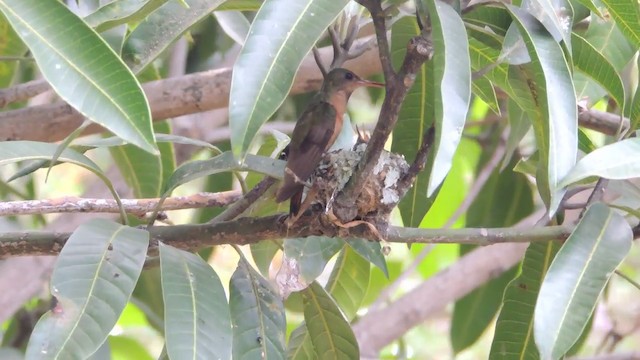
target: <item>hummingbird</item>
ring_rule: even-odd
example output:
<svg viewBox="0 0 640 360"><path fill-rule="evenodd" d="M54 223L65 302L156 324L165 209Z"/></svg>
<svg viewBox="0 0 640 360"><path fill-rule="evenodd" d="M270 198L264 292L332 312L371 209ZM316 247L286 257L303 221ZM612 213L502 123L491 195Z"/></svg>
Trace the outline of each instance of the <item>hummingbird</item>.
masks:
<svg viewBox="0 0 640 360"><path fill-rule="evenodd" d="M330 71L325 78L321 89L307 106L298 119L293 131L289 145L283 184L276 193L276 199L278 203L290 199L290 216L299 216L304 188L306 182L320 162L324 153L333 145L343 126L343 116L346 110L347 103L353 91L361 87L384 87L383 83L364 80L351 71L341 68L337 68Z"/></svg>

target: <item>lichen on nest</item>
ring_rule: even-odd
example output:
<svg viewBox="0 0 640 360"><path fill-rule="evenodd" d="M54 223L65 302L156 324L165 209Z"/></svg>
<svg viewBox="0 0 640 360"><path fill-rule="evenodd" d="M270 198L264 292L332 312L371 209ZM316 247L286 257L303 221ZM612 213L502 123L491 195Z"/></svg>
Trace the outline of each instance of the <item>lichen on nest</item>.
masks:
<svg viewBox="0 0 640 360"><path fill-rule="evenodd" d="M375 167L371 176L365 183L356 202L358 213L357 218L362 219L374 218L379 219L388 217L389 213L402 198L396 183L407 171L409 167L403 156L385 151L383 151ZM316 192L315 202L322 206L326 213L330 211L334 199L343 188L351 177L366 148L366 144L361 143L356 145L353 150L338 150L327 153L309 180Z"/></svg>

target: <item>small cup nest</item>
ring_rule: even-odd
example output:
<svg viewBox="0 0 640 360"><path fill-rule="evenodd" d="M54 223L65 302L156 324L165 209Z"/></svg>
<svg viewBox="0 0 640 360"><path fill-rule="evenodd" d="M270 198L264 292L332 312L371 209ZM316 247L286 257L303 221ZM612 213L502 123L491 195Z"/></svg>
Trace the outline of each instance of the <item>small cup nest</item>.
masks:
<svg viewBox="0 0 640 360"><path fill-rule="evenodd" d="M409 167L403 156L385 151L383 151L373 171L372 175L366 182L356 203L357 207L357 219L374 219L378 220L387 219L391 211L401 199L402 195L397 188L397 182L407 171ZM353 150L337 150L327 153L308 181L313 185L313 190L317 192L315 201L325 209L325 212L330 212L334 199L344 187L352 175L366 148L366 144L361 143L355 146Z"/></svg>

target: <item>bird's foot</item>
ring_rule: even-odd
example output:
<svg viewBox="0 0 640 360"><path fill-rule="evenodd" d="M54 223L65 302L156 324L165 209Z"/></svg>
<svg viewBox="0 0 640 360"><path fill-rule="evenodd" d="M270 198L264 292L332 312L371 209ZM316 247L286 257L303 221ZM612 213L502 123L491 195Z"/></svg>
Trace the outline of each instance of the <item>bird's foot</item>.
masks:
<svg viewBox="0 0 640 360"><path fill-rule="evenodd" d="M384 240L374 224L364 220L354 220L344 223L339 220L333 213L333 211L329 211L327 214L328 219L330 220L332 224L341 228L345 228L346 229L358 226L359 225L366 225L368 228L374 235L378 241L384 241Z"/></svg>

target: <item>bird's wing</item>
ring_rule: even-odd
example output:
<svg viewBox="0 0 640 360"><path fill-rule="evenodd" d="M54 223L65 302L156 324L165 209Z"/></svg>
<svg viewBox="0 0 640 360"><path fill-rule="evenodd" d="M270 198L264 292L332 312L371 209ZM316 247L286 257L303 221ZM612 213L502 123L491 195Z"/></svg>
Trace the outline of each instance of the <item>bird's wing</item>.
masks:
<svg viewBox="0 0 640 360"><path fill-rule="evenodd" d="M332 105L323 101L310 105L300 117L297 122L292 135L292 139L289 145L289 151L286 167L290 170L285 172L284 182L277 195L277 201L284 201L293 195L302 188L291 173L295 174L300 181L306 181L320 162L322 155L329 145L330 140L334 134L336 122L336 110Z"/></svg>

